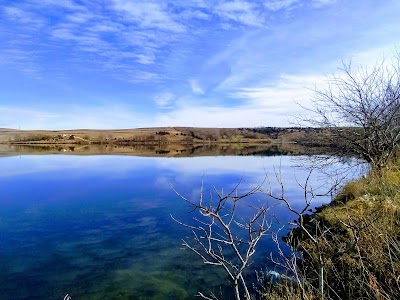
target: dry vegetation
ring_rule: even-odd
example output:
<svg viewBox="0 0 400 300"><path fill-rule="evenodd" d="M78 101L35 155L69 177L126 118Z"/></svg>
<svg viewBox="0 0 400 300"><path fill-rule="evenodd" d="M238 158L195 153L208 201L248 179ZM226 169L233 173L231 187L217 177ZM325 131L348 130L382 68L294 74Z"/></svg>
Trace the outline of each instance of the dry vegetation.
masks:
<svg viewBox="0 0 400 300"><path fill-rule="evenodd" d="M14 130L4 129L0 130L0 143L17 144L63 144L67 145L104 144L110 144L122 146L141 144L193 144L216 143L222 144L245 143L253 143L257 144L268 143L294 143L303 141L311 131L318 134L319 130L310 128L279 128L271 127L249 128L201 128L179 127L166 127L164 128L147 128L116 130L68 130L56 131L34 130Z"/></svg>
<svg viewBox="0 0 400 300"><path fill-rule="evenodd" d="M202 128L180 127L167 127L163 128L148 128L113 130L64 130L60 131L0 129L0 155L43 154L87 154L91 155L100 154L116 154L142 156L194 156L217 155L263 155L267 156L281 154L316 154L327 153L328 148L321 141L320 130L311 128L280 128L270 127L248 128ZM323 145L317 148L316 145Z"/></svg>
<svg viewBox="0 0 400 300"><path fill-rule="evenodd" d="M267 287L265 294L265 299L388 299L400 299L400 172L399 168L400 162L394 162L387 168L373 171L367 176L346 185L329 207L325 207L307 220L306 227L316 239L315 243L299 229L294 230L287 240L295 249L301 253L302 260L298 262L298 271L302 274L304 282L303 290L289 282L282 282L273 288ZM326 286L324 294L320 294L319 285L320 275L317 271L320 265L319 257L322 257L324 269L323 279Z"/></svg>
<svg viewBox="0 0 400 300"><path fill-rule="evenodd" d="M270 127L248 128L201 128L179 127L167 127L163 128L149 128L114 130L68 130L56 131L34 130L29 131L21 130L0 129L0 155L43 154L113 154L144 156L193 156L216 155L249 155L306 154L315 154L328 153L329 149L321 137L321 130L310 128L280 128Z"/></svg>
<svg viewBox="0 0 400 300"><path fill-rule="evenodd" d="M339 154L352 154L370 165L371 171L366 177L347 185L329 207L320 208L318 212L311 215L307 213L313 200L317 197L316 191L309 185L308 177L304 185L299 183L304 192L304 207L297 211L285 196L285 188L277 171L278 193L273 193L272 185L264 192L267 196L282 203L288 211L296 215L296 225L284 240L291 248L291 254L286 255L281 251L276 232L270 232L279 252L280 260L270 259L277 266L287 271L286 275L277 273L279 284L272 284L261 277L264 287L257 295L264 299L400 299L400 162L397 156L400 142L400 53L397 52L393 60L388 63L382 61L371 68L353 68L351 62L343 64L340 75L333 75L327 79L325 88L315 88L311 106L305 121L319 129L308 128L296 129L282 129L259 128L246 131L256 139L261 135L266 135L270 140L277 139L298 142L306 146L325 145ZM216 206L202 207L202 196L194 208L203 216L212 216L210 224L200 223L208 226L201 239L195 233L195 240L202 245L202 240L208 240L208 246L202 247L213 260L209 261L202 256L205 263L219 265L226 269L231 277L237 300L250 298L245 281L241 277L243 258L238 264L225 258L221 244L227 244L234 248L242 244L240 237L232 240L231 225L239 197L234 197L228 225L222 223L223 231L229 233L229 239L220 240L219 231L213 231L214 220L224 218L217 213L226 205L225 199ZM249 231L249 240L243 243L253 246L253 234L268 231L264 217L259 222L258 217L264 215L265 206L255 207L255 218L239 225ZM242 280L242 295L238 287L238 279ZM260 229L253 229L255 219ZM188 245L192 250L199 254L198 249ZM209 297L199 294L206 299L217 299ZM331 191L336 190L335 184Z"/></svg>

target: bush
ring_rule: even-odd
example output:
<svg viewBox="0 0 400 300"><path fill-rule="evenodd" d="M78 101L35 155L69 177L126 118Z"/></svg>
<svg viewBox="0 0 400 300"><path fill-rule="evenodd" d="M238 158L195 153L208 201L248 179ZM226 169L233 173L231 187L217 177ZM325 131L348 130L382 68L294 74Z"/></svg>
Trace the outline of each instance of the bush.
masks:
<svg viewBox="0 0 400 300"><path fill-rule="evenodd" d="M389 169L376 176L372 173L366 178L347 184L339 196L339 200L332 206L324 209L316 215L321 233L318 237L318 245L303 237L297 246L304 256L303 264L312 269L317 263L317 254L322 252L325 268L325 281L330 288L326 292L327 297L333 299L400 299L400 192L399 188L400 172ZM315 286L318 279L313 273L308 271L308 280ZM326 233L322 234L322 229L327 229Z"/></svg>

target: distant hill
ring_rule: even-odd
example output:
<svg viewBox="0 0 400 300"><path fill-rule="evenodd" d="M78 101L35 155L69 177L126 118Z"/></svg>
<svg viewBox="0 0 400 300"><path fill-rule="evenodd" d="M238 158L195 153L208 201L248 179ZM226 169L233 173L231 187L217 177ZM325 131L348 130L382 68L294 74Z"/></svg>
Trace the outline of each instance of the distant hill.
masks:
<svg viewBox="0 0 400 300"><path fill-rule="evenodd" d="M155 128L120 129L110 130L83 129L71 130L20 130L4 128L0 128L0 143L23 144L67 144L71 145L80 144L112 144L121 146L125 146L143 144L149 145L172 144L196 144L213 143L223 144L254 143L258 144L277 143L290 143L313 144L315 140L324 135L322 129L312 128L303 128L293 127L289 128L271 127L243 128L208 128L186 127L159 127Z"/></svg>

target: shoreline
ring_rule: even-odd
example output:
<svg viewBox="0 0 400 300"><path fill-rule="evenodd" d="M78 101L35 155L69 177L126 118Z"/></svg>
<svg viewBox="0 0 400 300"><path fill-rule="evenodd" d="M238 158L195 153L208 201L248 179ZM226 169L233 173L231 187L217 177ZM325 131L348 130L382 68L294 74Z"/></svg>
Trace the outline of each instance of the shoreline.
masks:
<svg viewBox="0 0 400 300"><path fill-rule="evenodd" d="M281 144L273 143L264 144L236 143L227 144L223 143L171 144L154 145L154 144L117 145L103 144L88 144L84 145L80 144L3 144L0 144L0 156L19 155L44 155L48 154L63 155L127 155L149 157L184 157L207 156L224 156L228 155L235 156L248 155L265 156L288 155L301 155L324 154L329 153L329 149L323 148L311 148L292 143Z"/></svg>

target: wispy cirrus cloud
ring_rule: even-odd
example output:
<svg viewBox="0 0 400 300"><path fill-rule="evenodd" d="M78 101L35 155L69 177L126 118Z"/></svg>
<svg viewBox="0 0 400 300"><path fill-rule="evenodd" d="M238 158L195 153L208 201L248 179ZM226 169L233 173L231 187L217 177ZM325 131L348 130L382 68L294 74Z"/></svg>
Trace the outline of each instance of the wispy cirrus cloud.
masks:
<svg viewBox="0 0 400 300"><path fill-rule="evenodd" d="M186 30L184 25L174 20L173 15L168 12L167 7L167 3L163 4L159 2L127 1L129 0L113 0L114 8L121 13L124 13L131 21L135 23L140 27L145 28L156 29L166 31L179 32L183 32Z"/></svg>
<svg viewBox="0 0 400 300"><path fill-rule="evenodd" d="M55 130L72 128L79 129L93 128L104 129L135 127L143 127L146 123L143 115L140 115L125 105L114 105L110 104L97 107L92 107L83 105L66 105L62 110L57 107L49 108L23 108L16 106L0 106L0 112L3 116L0 126L8 128L18 128L26 130L35 129L46 129Z"/></svg>
<svg viewBox="0 0 400 300"><path fill-rule="evenodd" d="M160 94L159 94L154 97L154 101L158 107L163 108L167 108L171 107L171 106L176 98L177 97L173 94L169 92L165 92Z"/></svg>
<svg viewBox="0 0 400 300"><path fill-rule="evenodd" d="M76 10L84 9L83 8L83 6L78 4L73 0L41 0L41 2L40 2L42 5L59 7L67 9ZM33 2L27 2L33 5L35 5L35 3Z"/></svg>
<svg viewBox="0 0 400 300"><path fill-rule="evenodd" d="M188 81L191 89L194 94L200 94L200 95L205 93L202 87L201 87L199 82L197 82L199 81L195 79L191 79Z"/></svg>
<svg viewBox="0 0 400 300"><path fill-rule="evenodd" d="M312 91L315 86L322 88L326 83L326 78L321 75L305 75L299 74L297 75L281 74L277 81L264 86L240 88L230 94L234 98L245 99L249 105L256 107L264 107L273 110L281 110L287 112L287 113L301 110L300 106L295 104L298 103L307 106L314 95Z"/></svg>
<svg viewBox="0 0 400 300"><path fill-rule="evenodd" d="M93 69L96 64L98 69L110 70L109 74L119 79L125 78L129 82L140 82L172 78L166 75L175 56L190 55L190 47L187 41L196 40L196 35L214 29L225 31L234 31L238 28L260 28L266 26L269 16L269 11L292 9L298 5L299 0L276 0L263 3L251 0L217 1L145 1L113 0L102 5L94 2L67 0L42 0L40 6L33 0L25 0L18 4L10 2L3 9L3 16L15 24L26 24L26 40L51 48L57 43L62 42L66 53L59 53L57 60L68 59L68 63L76 64L76 68L80 69L89 61ZM14 45L14 49L29 52L30 48L25 45L17 45L13 40L22 40L10 36L9 41ZM32 55L30 64L40 64L45 57ZM329 0L307 0L319 5L326 4ZM40 27L40 36L31 32L34 27ZM175 45L180 45L179 51ZM117 69L119 74L114 76ZM201 23L201 28L196 26Z"/></svg>
<svg viewBox="0 0 400 300"><path fill-rule="evenodd" d="M188 99L185 101L178 102L174 110L160 113L157 118L157 125L162 126L170 126L166 124L178 126L203 126L200 124L206 124L213 127L250 127L263 126L266 121L266 116L268 116L268 126L285 126L295 122L295 116L308 113L299 105L308 106L313 95L312 89L316 83L321 88L325 83L325 77L320 75L302 74L293 75L281 74L278 80L268 85L252 86L235 89L230 92L231 105L227 106L207 105L209 104L202 105ZM242 100L241 105L232 105L235 99Z"/></svg>
<svg viewBox="0 0 400 300"><path fill-rule="evenodd" d="M29 0L19 7L10 5L3 9L3 15L10 21L16 24L25 24L27 38L23 40L11 34L7 42L13 46L10 46L9 54L18 53L15 58L21 66L20 52L25 52L31 61L26 65L40 64L41 57L37 55L29 55L31 49L26 41L34 43L40 42L44 46L62 42L70 52L67 56L71 57L70 63L76 63L79 68L87 64L88 60L85 56L92 55L90 61L95 62L93 55L97 55L96 65L102 69L110 69L112 75L118 72L117 78L132 82L140 82L158 80L162 77L157 71L139 67L155 64L159 55L159 51L172 40L174 36L164 36L158 31L164 26L166 31L180 31L180 25L172 20L170 16L155 4L132 5L125 1L118 1L111 7L113 14L104 14L102 10L96 9L91 9L83 4L79 5L72 1L59 1L47 0L42 3L47 14L38 11L38 7L34 6L34 2ZM31 34L33 24L35 27L46 24L39 41L39 36ZM67 9L67 13L56 19L51 19L52 13ZM63 53L59 53L58 60L63 59ZM125 15L129 15L128 20ZM13 62L13 58L9 62Z"/></svg>
<svg viewBox="0 0 400 300"><path fill-rule="evenodd" d="M17 7L7 6L9 7L4 7L3 10L7 18L13 21L16 21L20 23L29 25L30 26L34 26L35 28L43 26L45 22L44 21L40 16L34 13L27 11L24 10Z"/></svg>
<svg viewBox="0 0 400 300"><path fill-rule="evenodd" d="M312 82L319 84L319 76L335 70L342 60L364 52L365 61L374 61L377 55L373 49L387 49L399 42L400 30L397 23L400 1L388 0L378 6L371 0L365 0L362 5L353 1L337 0L271 0L267 1L247 0L165 0L118 0L104 1L74 0L42 0L5 1L0 8L0 38L2 42L0 49L0 87L6 94L0 105L10 104L23 107L33 98L51 104L62 101L102 106L102 98L133 104L126 111L137 117L140 111L152 121L136 124L150 127L157 113L157 123L166 125L259 126L268 121L271 125L287 124L287 114L297 113L292 100L307 99L306 87ZM56 119L42 114L46 120L36 125L50 126ZM23 84L36 87L29 91L12 89ZM67 93L60 92L57 86L66 86ZM10 72L19 73L15 80L9 77ZM85 121L74 120L78 124L90 124ZM91 124L101 126L93 117ZM116 121L112 125L127 127ZM368 14L370 22L363 21ZM69 120L73 119L70 114L65 113ZM129 124L129 119L124 117L123 121ZM61 120L59 124L67 124Z"/></svg>
<svg viewBox="0 0 400 300"><path fill-rule="evenodd" d="M264 2L264 6L268 9L274 11L278 11L284 9L292 9L296 7L301 4L301 0L272 0Z"/></svg>
<svg viewBox="0 0 400 300"><path fill-rule="evenodd" d="M336 3L336 0L312 0L311 4L315 7L319 8L322 7Z"/></svg>
<svg viewBox="0 0 400 300"><path fill-rule="evenodd" d="M151 126L183 126L206 127L250 127L265 126L266 122L266 116L268 116L268 126L286 126L292 118L292 115L288 113L265 107L260 108L252 106L231 107L215 106L184 106L169 112L157 114L156 120Z"/></svg>
<svg viewBox="0 0 400 300"><path fill-rule="evenodd" d="M70 23L78 24L82 24L90 21L95 17L93 14L86 11L86 12L77 11L66 16L66 20L72 22Z"/></svg>
<svg viewBox="0 0 400 300"><path fill-rule="evenodd" d="M214 10L219 16L230 21L233 21L240 24L251 26L261 26L265 25L265 18L262 12L263 11L259 9L258 5L253 2L236 0L229 2L222 2L215 6Z"/></svg>
<svg viewBox="0 0 400 300"><path fill-rule="evenodd" d="M10 67L10 68L19 70L22 73L32 78L41 78L42 69L40 65L36 61L40 54L38 51L29 51L29 52L13 47L4 47L0 49L0 65Z"/></svg>

